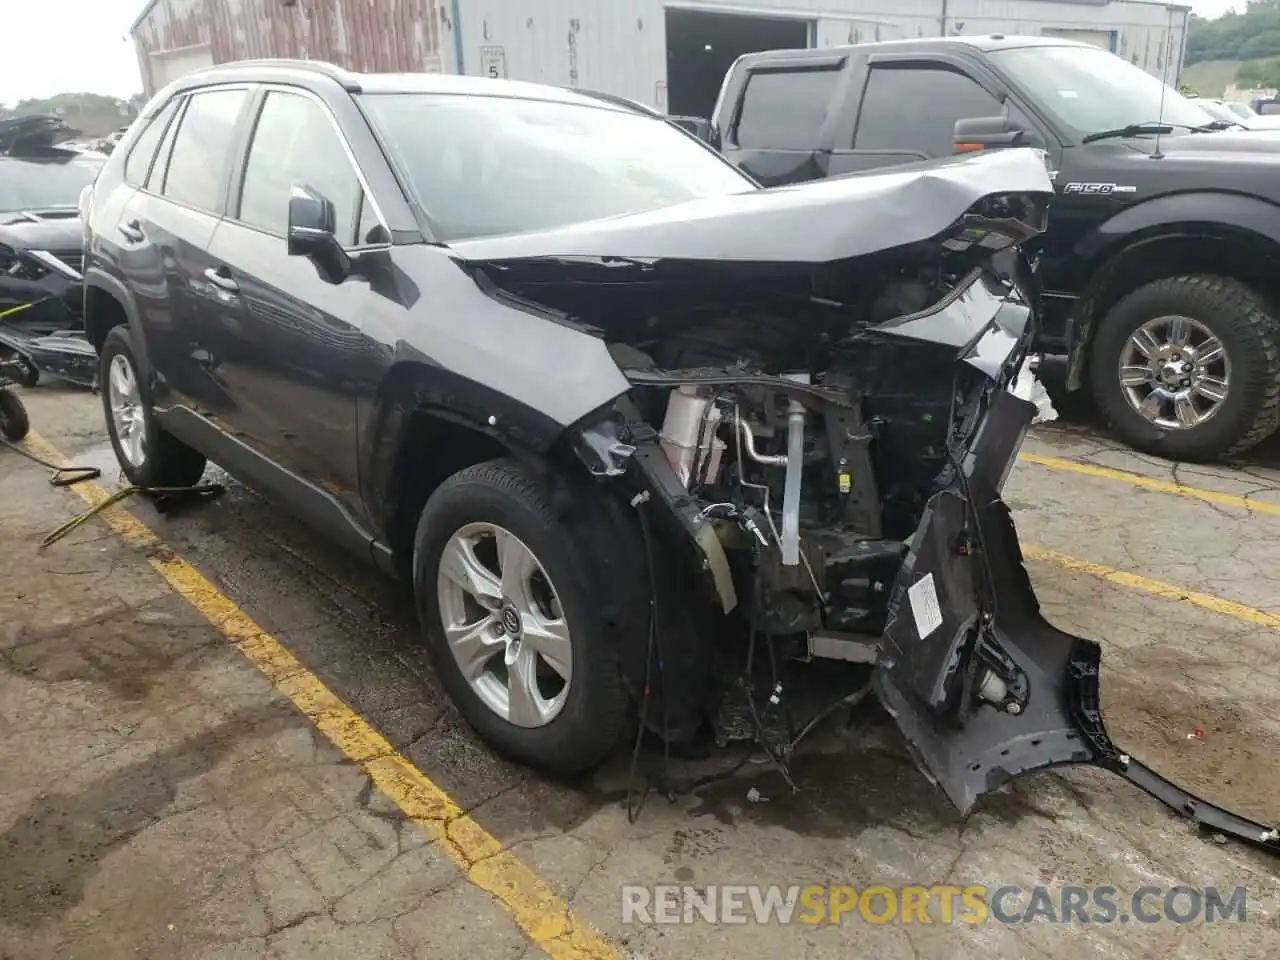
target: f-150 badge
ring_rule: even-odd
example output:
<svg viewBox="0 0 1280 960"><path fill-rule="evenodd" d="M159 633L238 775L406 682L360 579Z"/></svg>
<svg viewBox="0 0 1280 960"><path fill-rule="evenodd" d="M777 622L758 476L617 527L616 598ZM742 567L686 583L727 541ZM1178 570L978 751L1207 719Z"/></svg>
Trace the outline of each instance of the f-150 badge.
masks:
<svg viewBox="0 0 1280 960"><path fill-rule="evenodd" d="M1064 185L1063 190L1064 194L1069 194L1106 196L1114 194L1128 194L1136 192L1136 186L1130 185L1122 185L1114 183L1088 182L1072 182Z"/></svg>

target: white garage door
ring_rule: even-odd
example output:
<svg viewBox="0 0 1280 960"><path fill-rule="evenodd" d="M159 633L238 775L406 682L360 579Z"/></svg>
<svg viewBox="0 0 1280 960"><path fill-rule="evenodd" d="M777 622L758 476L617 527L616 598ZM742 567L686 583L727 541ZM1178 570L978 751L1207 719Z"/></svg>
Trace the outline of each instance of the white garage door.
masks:
<svg viewBox="0 0 1280 960"><path fill-rule="evenodd" d="M178 78L213 65L212 55L208 44L199 45L158 52L150 54L150 70L153 87L157 91Z"/></svg>
<svg viewBox="0 0 1280 960"><path fill-rule="evenodd" d="M1074 28L1059 28L1045 27L1040 31L1043 36L1060 38L1093 45L1105 50L1112 51L1113 32L1109 31L1103 31Z"/></svg>

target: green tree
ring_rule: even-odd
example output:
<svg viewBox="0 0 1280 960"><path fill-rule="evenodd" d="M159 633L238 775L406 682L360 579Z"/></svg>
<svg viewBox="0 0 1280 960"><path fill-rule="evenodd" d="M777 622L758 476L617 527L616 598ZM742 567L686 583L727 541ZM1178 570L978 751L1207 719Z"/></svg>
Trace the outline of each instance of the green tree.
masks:
<svg viewBox="0 0 1280 960"><path fill-rule="evenodd" d="M1280 88L1280 57L1264 60L1258 60L1242 63L1238 69L1236 75L1237 84L1247 87L1263 87Z"/></svg>

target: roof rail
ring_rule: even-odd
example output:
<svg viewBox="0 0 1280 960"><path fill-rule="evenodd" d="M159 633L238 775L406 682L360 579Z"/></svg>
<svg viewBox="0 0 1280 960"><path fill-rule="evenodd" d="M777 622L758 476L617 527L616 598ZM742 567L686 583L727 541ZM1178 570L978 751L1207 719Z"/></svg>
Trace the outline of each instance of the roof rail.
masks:
<svg viewBox="0 0 1280 960"><path fill-rule="evenodd" d="M335 64L326 61L306 59L278 58L254 58L227 62L206 69L216 71L243 67L254 68L275 68L305 70L323 75L337 82L349 92L356 93L361 92L361 86L355 74Z"/></svg>
<svg viewBox="0 0 1280 960"><path fill-rule="evenodd" d="M661 111L635 100L618 95L595 90L565 87L564 89L605 102L656 117L665 116Z"/></svg>

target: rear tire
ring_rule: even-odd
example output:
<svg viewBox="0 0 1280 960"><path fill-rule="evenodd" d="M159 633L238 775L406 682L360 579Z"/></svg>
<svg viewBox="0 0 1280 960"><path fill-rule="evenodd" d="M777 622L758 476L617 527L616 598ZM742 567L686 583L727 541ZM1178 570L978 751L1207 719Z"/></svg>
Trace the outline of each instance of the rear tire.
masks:
<svg viewBox="0 0 1280 960"><path fill-rule="evenodd" d="M1091 348L1090 381L1097 404L1110 430L1137 450L1174 460L1207 461L1241 453L1264 440L1280 426L1280 328L1263 298L1238 280L1218 276L1194 275L1166 278L1142 286L1119 301L1103 319ZM1122 363L1147 364L1146 358L1129 345L1136 333L1162 318L1185 318L1220 342L1227 365L1208 369L1219 376L1229 367L1225 397L1200 425L1181 428L1156 423L1139 411L1130 399L1151 387L1137 386L1132 394L1121 381ZM1209 403L1198 394L1196 403Z"/></svg>
<svg viewBox="0 0 1280 960"><path fill-rule="evenodd" d="M16 379L17 383L26 388L36 387L40 380L40 371L30 360L24 357L20 357L18 362L19 364L19 374Z"/></svg>
<svg viewBox="0 0 1280 960"><path fill-rule="evenodd" d="M596 538L577 536L551 509L544 481L514 458L481 463L452 475L430 496L418 522L414 553L414 593L426 640L443 685L469 724L496 750L514 761L555 774L574 774L596 766L617 748L627 727L629 703L600 600L590 586L599 564L610 564ZM519 631L498 629L511 606L524 611L518 596L524 592L503 576L496 552L501 542L514 558L523 547L533 559L533 577L543 576L555 597L554 614L545 621L562 624L571 675L563 687L563 700L554 705L564 670L546 672L552 663L539 664L538 703L553 704L540 713L516 712L507 662L518 662L524 643L540 650L538 615L519 614ZM486 584L485 602L470 605L470 615L460 618L454 577L440 577L442 561L455 571L460 544L489 571L467 580ZM486 667L464 669L462 630L457 625L485 621L488 610L492 615L482 654ZM506 686L507 713L494 701ZM485 537L494 534L493 554Z"/></svg>
<svg viewBox="0 0 1280 960"><path fill-rule="evenodd" d="M99 378L105 418L111 443L122 470L131 484L151 488L176 488L194 486L200 481L206 466L206 457L161 429L156 420L146 383L140 372L128 328L122 325L109 330L100 351Z"/></svg>
<svg viewBox="0 0 1280 960"><path fill-rule="evenodd" d="M19 443L26 437L29 431L29 418L24 404L18 395L7 389L0 387L0 436L12 443Z"/></svg>

